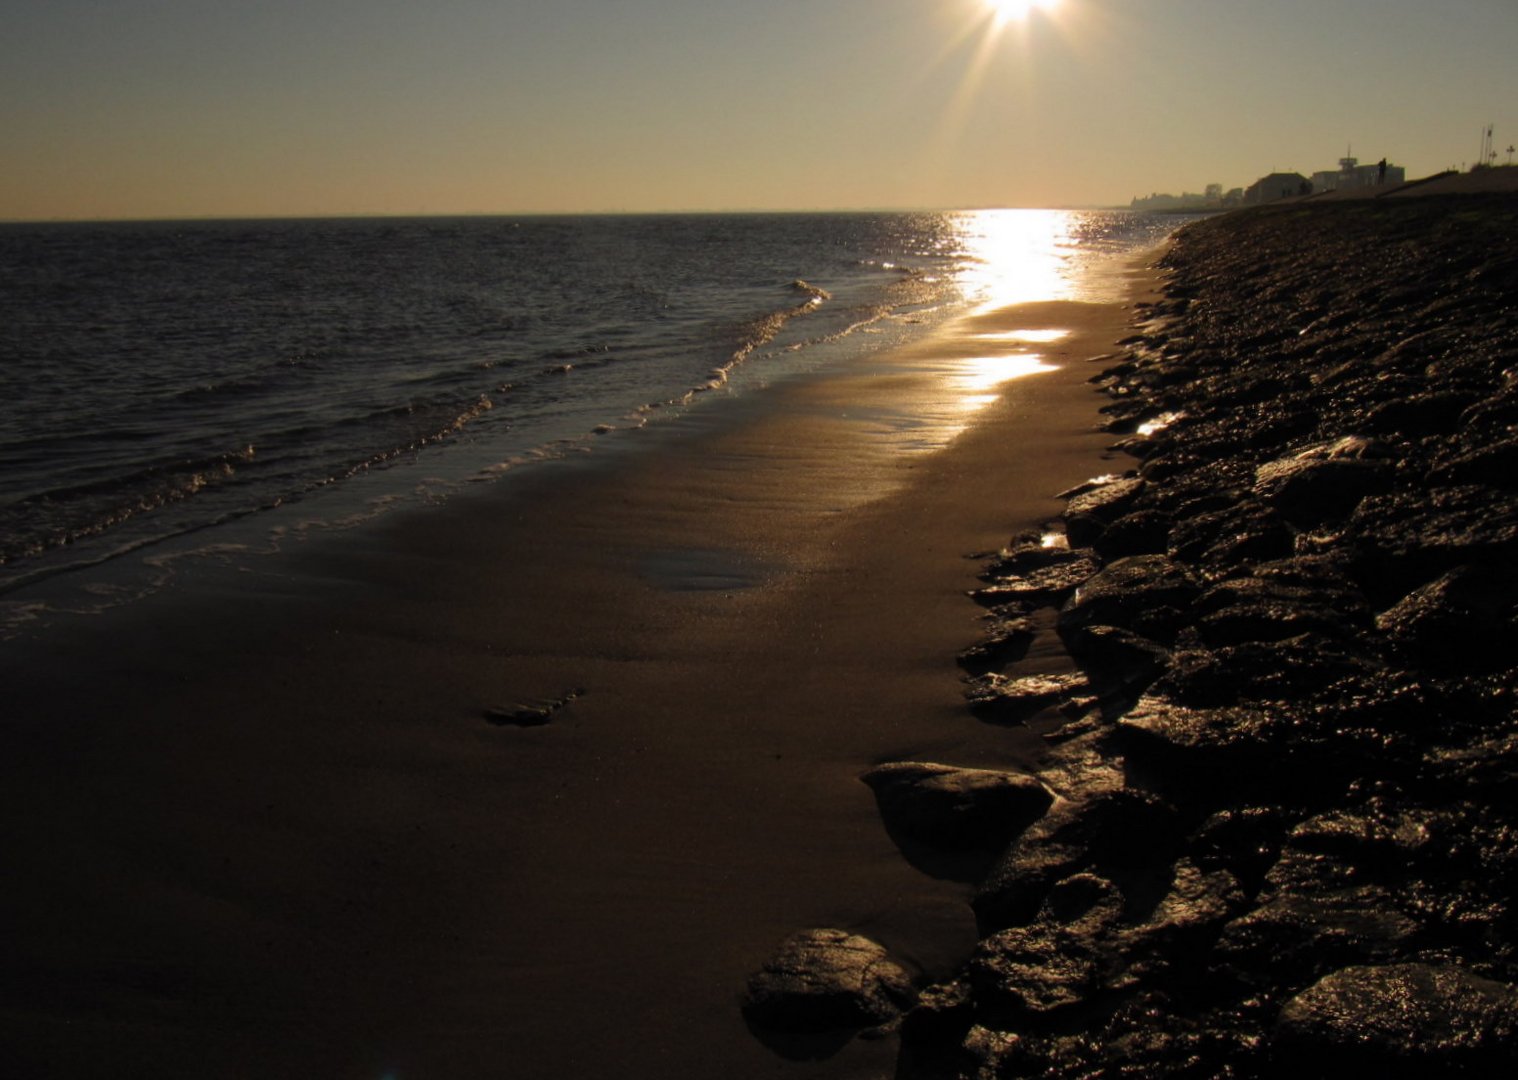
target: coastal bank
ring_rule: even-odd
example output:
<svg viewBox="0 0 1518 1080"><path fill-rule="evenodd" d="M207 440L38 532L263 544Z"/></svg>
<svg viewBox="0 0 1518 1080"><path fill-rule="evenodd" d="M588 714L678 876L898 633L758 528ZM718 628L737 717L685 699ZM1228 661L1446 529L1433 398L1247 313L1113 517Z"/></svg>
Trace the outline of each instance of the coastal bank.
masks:
<svg viewBox="0 0 1518 1080"><path fill-rule="evenodd" d="M1283 205L1230 214L1182 229L1165 256L1165 299L1146 305L1121 358L1092 373L1107 430L1131 466L1070 492L1062 515L1014 541L989 565L978 598L1006 625L1050 620L1076 672L980 648L969 653L968 706L985 718L1035 731L1047 745L1030 778L920 769L879 780L882 812L922 840L945 821L975 822L970 841L995 852L973 898L980 940L954 978L919 989L902 1023L901 1077L1330 1077L1357 1070L1383 1075L1502 1076L1518 1064L1518 824L1511 795L1518 780L1518 576L1518 308L1518 202L1509 194Z"/></svg>

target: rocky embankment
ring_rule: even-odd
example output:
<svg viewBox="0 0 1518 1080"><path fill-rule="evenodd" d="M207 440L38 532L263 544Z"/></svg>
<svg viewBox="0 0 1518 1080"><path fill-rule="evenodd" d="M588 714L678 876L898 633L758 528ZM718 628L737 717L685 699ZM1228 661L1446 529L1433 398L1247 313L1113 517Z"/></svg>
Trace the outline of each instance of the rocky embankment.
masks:
<svg viewBox="0 0 1518 1080"><path fill-rule="evenodd" d="M965 655L971 707L991 721L1033 723L1050 744L1046 762L1032 778L910 762L868 775L891 829L926 843L1000 850L973 901L983 940L954 980L914 989L901 1026L901 1077L1337 1077L1357 1066L1378 1075L1499 1076L1518 1066L1518 329L1518 197L1472 196L1263 208L1199 222L1180 233L1169 252L1166 300L1141 309L1137 333L1095 379L1127 471L1070 494L1063 521L1047 533L1019 538L989 567L982 602L997 632ZM908 996L898 971L860 939L838 937L798 944L751 987L750 1011L806 1025L786 986L831 1002L856 982L870 997L856 1023L881 1025ZM1032 635L1053 624L1080 671L1051 677L1013 669ZM820 944L830 950L825 980L796 956Z"/></svg>

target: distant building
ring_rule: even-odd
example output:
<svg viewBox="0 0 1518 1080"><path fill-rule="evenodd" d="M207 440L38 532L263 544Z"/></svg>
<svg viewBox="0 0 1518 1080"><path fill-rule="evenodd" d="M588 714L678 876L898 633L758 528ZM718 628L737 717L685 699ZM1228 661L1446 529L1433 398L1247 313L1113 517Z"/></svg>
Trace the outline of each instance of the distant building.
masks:
<svg viewBox="0 0 1518 1080"><path fill-rule="evenodd" d="M1220 210L1225 207L1222 184L1213 183L1206 185L1204 194L1186 192L1180 195L1154 193L1148 196L1134 197L1130 203L1130 209L1138 211L1204 212Z"/></svg>
<svg viewBox="0 0 1518 1080"><path fill-rule="evenodd" d="M1272 173L1258 180L1244 191L1244 205L1257 205L1274 201L1279 199L1310 194L1313 189L1311 181L1298 173Z"/></svg>
<svg viewBox="0 0 1518 1080"><path fill-rule="evenodd" d="M1359 189L1389 184L1401 184L1405 182L1405 167L1390 164L1383 158L1380 162L1361 166L1357 159L1350 155L1340 159L1338 170L1314 172L1311 181L1314 192L1324 192Z"/></svg>

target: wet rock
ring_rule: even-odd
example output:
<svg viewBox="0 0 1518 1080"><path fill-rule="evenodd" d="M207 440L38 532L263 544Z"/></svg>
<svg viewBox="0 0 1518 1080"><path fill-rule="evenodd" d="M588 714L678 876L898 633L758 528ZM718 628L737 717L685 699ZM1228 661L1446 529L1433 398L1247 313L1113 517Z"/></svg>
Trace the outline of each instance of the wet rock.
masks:
<svg viewBox="0 0 1518 1080"><path fill-rule="evenodd" d="M1398 908L1390 892L1378 885L1361 885L1336 889L1278 890L1252 911L1226 925L1216 948L1217 957L1246 980L1261 983L1306 981L1348 964L1395 960L1411 952L1421 927Z"/></svg>
<svg viewBox="0 0 1518 1080"><path fill-rule="evenodd" d="M1379 661L1350 651L1345 644L1314 635L1303 635L1279 641L1249 641L1213 649L1181 649L1173 653L1167 673L1153 687L1155 694L1197 707L1222 706L1237 702L1298 701L1332 693L1333 686L1346 679L1371 677L1383 669Z"/></svg>
<svg viewBox="0 0 1518 1080"><path fill-rule="evenodd" d="M1063 560L1056 564L1015 576L1000 577L991 585L974 591L970 594L978 603L990 607L1013 604L1028 610L1061 604L1097 570L1095 560L1086 557Z"/></svg>
<svg viewBox="0 0 1518 1080"><path fill-rule="evenodd" d="M1035 1022L1084 1003L1098 990L1116 959L1087 934L1058 924L1043 922L1034 925L1009 928L981 941L966 969L977 1003L998 1019L1012 1024Z"/></svg>
<svg viewBox="0 0 1518 1080"><path fill-rule="evenodd" d="M987 569L988 580L1000 576L1021 575L1031 571L1089 558L1087 553L1072 551L1063 532L1052 529L1023 532L1013 537L1008 547L1001 551Z"/></svg>
<svg viewBox="0 0 1518 1080"><path fill-rule="evenodd" d="M930 985L922 990L915 1005L903 1016L900 1032L902 1046L898 1074L931 1080L942 1077L946 1080L973 1072L976 1063L964 1050L964 1045L975 1023L975 1009L972 991L965 980L958 978L945 983Z"/></svg>
<svg viewBox="0 0 1518 1080"><path fill-rule="evenodd" d="M814 929L792 936L748 983L742 1009L749 1021L763 1027L787 1032L812 1032L843 1028L865 1028L889 1022L911 1003L912 991L907 973L890 959L884 948L866 938L836 929Z"/></svg>
<svg viewBox="0 0 1518 1080"><path fill-rule="evenodd" d="M1034 623L1026 617L998 618L992 616L993 624L982 642L962 652L957 659L960 667L972 674L988 674L1023 658L1039 632Z"/></svg>
<svg viewBox="0 0 1518 1080"><path fill-rule="evenodd" d="M1111 881L1089 872L1069 876L1053 885L1038 918L1032 924L1008 928L981 941L966 970L976 1002L991 1016L1004 1023L1028 1023L1080 1004L1102 989L1113 989L1123 966L1117 933L1124 905L1123 895Z"/></svg>
<svg viewBox="0 0 1518 1080"><path fill-rule="evenodd" d="M1311 526L1347 516L1363 498L1390 490L1396 470L1391 462L1358 455L1345 449L1346 439L1336 443L1314 448L1261 466L1256 471L1254 494L1294 525ZM1359 443L1349 443L1359 450Z"/></svg>
<svg viewBox="0 0 1518 1080"><path fill-rule="evenodd" d="M1163 554L1167 549L1170 533L1174 523L1173 515L1166 511L1153 509L1140 509L1123 515L1110 523L1090 543L1102 560L1111 561L1128 556L1146 554Z"/></svg>
<svg viewBox="0 0 1518 1080"><path fill-rule="evenodd" d="M1518 555L1518 497L1483 486L1469 485L1434 489L1417 493L1373 496L1362 501L1346 525L1346 536L1355 554L1357 578L1368 591L1392 601L1459 565L1510 564Z"/></svg>
<svg viewBox="0 0 1518 1080"><path fill-rule="evenodd" d="M1035 777L1025 774L961 768L932 763L900 762L878 766L861 777L873 790L887 827L926 842L947 847L1002 847L1047 809L1054 797Z"/></svg>
<svg viewBox="0 0 1518 1080"><path fill-rule="evenodd" d="M1187 851L1198 866L1204 869L1224 869L1237 879L1248 896L1258 893L1267 873L1278 862L1286 828L1286 816L1280 808L1269 806L1244 806L1217 811L1204 820L1188 840Z"/></svg>
<svg viewBox="0 0 1518 1080"><path fill-rule="evenodd" d="M1396 207L1389 199L1336 208L1308 203L1228 215L1182 230L1167 258L1177 277L1165 314L1152 306L1129 352L1100 376L1116 431L1137 433L1143 418L1175 413L1173 425L1121 444L1141 459L1136 480L1069 493L1071 530L1107 566L1074 591L1057 626L1090 686L1057 700L1065 708L1100 697L1079 719L1044 737L1055 746L1037 775L1059 799L1006 849L973 900L982 931L992 933L942 1035L953 1059L924 1077L1030 1076L1053 1080L1113 1076L1186 1078L1371 1075L1507 1075L1513 1062L1416 1055L1411 1033L1384 1054L1359 1034L1295 1023L1280 1003L1303 1009L1346 968L1457 967L1518 984L1518 633L1518 314L1518 256L1492 239L1518 240L1518 210L1505 201ZM1386 1029L1437 1031L1457 1009L1405 1003L1357 1003L1340 1011Z"/></svg>
<svg viewBox="0 0 1518 1080"><path fill-rule="evenodd" d="M1023 1037L1018 1033L1000 1030L976 1023L966 1034L961 1049L968 1069L962 1075L981 1077L1012 1075L1027 1058Z"/></svg>
<svg viewBox="0 0 1518 1080"><path fill-rule="evenodd" d="M1424 775L1437 790L1452 797L1482 797L1507 800L1518 800L1518 730L1510 728L1477 737L1455 746L1432 746L1424 751Z"/></svg>
<svg viewBox="0 0 1518 1080"><path fill-rule="evenodd" d="M1291 561L1275 564L1272 569L1242 577L1228 577L1209 588L1197 601L1194 610L1198 617L1191 628L1197 641L1212 648L1249 642L1275 642L1309 633L1345 642L1360 637L1372 624L1368 603L1347 582L1320 579L1304 585L1298 575L1290 573Z"/></svg>
<svg viewBox="0 0 1518 1080"><path fill-rule="evenodd" d="M1493 671L1512 665L1518 640L1518 576L1507 568L1461 566L1414 591L1378 617L1375 625L1389 637L1409 666L1417 668L1450 669L1458 671Z"/></svg>
<svg viewBox="0 0 1518 1080"><path fill-rule="evenodd" d="M1295 533L1279 513L1255 500L1246 499L1219 509L1207 510L1180 518L1169 533L1167 554L1176 561L1215 570L1227 570L1251 563L1288 557L1294 552Z"/></svg>
<svg viewBox="0 0 1518 1080"><path fill-rule="evenodd" d="M489 723L495 726L535 727L550 724L555 715L583 694L583 690L573 689L553 699L537 699L515 703L507 706L489 708L483 711L483 717Z"/></svg>
<svg viewBox="0 0 1518 1080"><path fill-rule="evenodd" d="M1127 934L1127 948L1141 946L1147 950L1185 950L1208 944L1214 935L1246 905L1246 897L1237 878L1227 870L1204 871L1187 858L1176 863L1171 887L1147 921Z"/></svg>
<svg viewBox="0 0 1518 1080"><path fill-rule="evenodd" d="M1128 511L1144 490L1145 481L1138 478L1116 480L1071 498L1067 504L1063 517L1070 544L1075 547L1087 547L1102 534L1107 525Z"/></svg>
<svg viewBox="0 0 1518 1080"><path fill-rule="evenodd" d="M1179 847L1178 821L1174 808L1151 794L1120 787L1077 801L1058 799L1043 817L1013 842L979 888L971 903L982 929L997 929L1032 921L1056 882L1089 869L1120 881L1126 871L1151 870L1150 862Z"/></svg>
<svg viewBox="0 0 1518 1080"><path fill-rule="evenodd" d="M1518 485L1518 439L1508 438L1483 446L1436 466L1429 474L1429 483L1441 486L1482 485L1511 490Z"/></svg>
<svg viewBox="0 0 1518 1080"><path fill-rule="evenodd" d="M1170 650L1146 637L1119 627L1095 625L1085 628L1077 640L1077 647L1072 650L1092 679L1103 684L1113 684L1128 692L1139 693L1162 674L1170 660Z"/></svg>
<svg viewBox="0 0 1518 1080"><path fill-rule="evenodd" d="M1170 638L1183 623L1186 612L1201 590L1199 584L1188 570L1163 555L1142 555L1117 560L1081 584L1059 615L1057 629L1075 653L1079 651L1084 630L1095 625L1116 626L1162 642Z"/></svg>
<svg viewBox="0 0 1518 1080"><path fill-rule="evenodd" d="M1473 403L1471 394L1445 391L1416 394L1406 398L1399 398L1384 402L1371 409L1366 416L1364 426L1366 431L1375 434L1401 434L1409 437L1418 438L1455 431L1459 428L1461 414Z"/></svg>
<svg viewBox="0 0 1518 1080"><path fill-rule="evenodd" d="M1125 901L1123 894L1113 882L1094 873L1084 872L1069 876L1057 882L1049 891L1039 915L1041 921L1057 923L1094 935L1109 935L1117 928L1123 916Z"/></svg>
<svg viewBox="0 0 1518 1080"><path fill-rule="evenodd" d="M1290 722L1257 708L1232 706L1198 709L1177 704L1167 698L1151 696L1143 698L1117 722L1117 729L1132 768L1169 793L1188 800L1248 801L1279 782L1280 774L1299 752L1287 736Z"/></svg>
<svg viewBox="0 0 1518 1080"><path fill-rule="evenodd" d="M1392 878L1405 878L1414 864L1425 859L1436 844L1436 837L1450 840L1443 816L1430 809L1373 803L1361 807L1338 809L1317 815L1297 825L1289 832L1287 840L1292 850L1310 855L1324 855L1335 861L1369 869ZM1449 851L1449 844L1438 844L1442 851Z"/></svg>
<svg viewBox="0 0 1518 1080"><path fill-rule="evenodd" d="M1497 1077L1518 1070L1518 994L1512 986L1480 977L1455 966L1411 963L1380 966L1354 966L1331 973L1289 1000L1281 1010L1274 1036L1285 1069L1298 1076L1304 1068L1312 1075L1340 1075L1349 1070L1385 1070L1381 1075L1419 1075L1431 1077Z"/></svg>
<svg viewBox="0 0 1518 1080"><path fill-rule="evenodd" d="M980 717L1005 723L1022 723L1042 710L1059 704L1090 689L1085 676L1080 674L1040 675L1011 679L992 673L969 680L965 698L971 710Z"/></svg>
<svg viewBox="0 0 1518 1080"><path fill-rule="evenodd" d="M1498 439L1512 434L1518 423L1518 384L1507 384L1486 399L1475 403L1460 417L1461 430L1491 439Z"/></svg>

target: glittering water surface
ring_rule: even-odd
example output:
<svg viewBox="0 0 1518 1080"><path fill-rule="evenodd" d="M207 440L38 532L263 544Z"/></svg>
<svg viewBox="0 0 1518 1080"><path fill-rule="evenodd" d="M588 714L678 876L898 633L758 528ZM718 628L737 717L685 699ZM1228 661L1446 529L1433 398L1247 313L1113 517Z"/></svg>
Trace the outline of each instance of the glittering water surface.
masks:
<svg viewBox="0 0 1518 1080"><path fill-rule="evenodd" d="M363 477L368 506L398 501L425 481L436 490L548 456L595 448L604 438L803 371L834 365L912 338L954 312L1038 299L1106 299L1091 268L1108 256L1159 240L1176 222L1121 213L999 211L942 213L46 224L0 226L0 590L298 500L335 521L354 509L329 495Z"/></svg>

